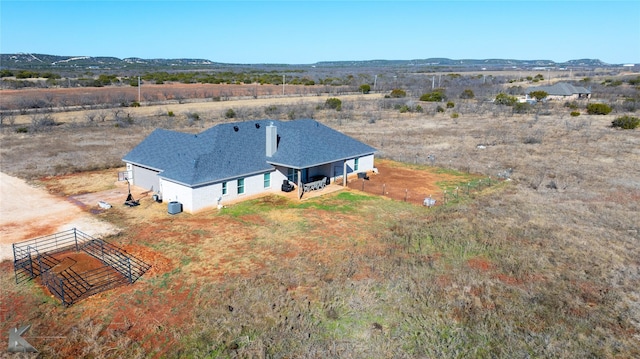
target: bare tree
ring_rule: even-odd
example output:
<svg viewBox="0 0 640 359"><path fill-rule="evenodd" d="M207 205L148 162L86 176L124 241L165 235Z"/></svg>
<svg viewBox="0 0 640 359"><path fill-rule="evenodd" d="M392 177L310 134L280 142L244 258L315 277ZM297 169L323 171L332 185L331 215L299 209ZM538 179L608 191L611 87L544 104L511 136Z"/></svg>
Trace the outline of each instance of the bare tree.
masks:
<svg viewBox="0 0 640 359"><path fill-rule="evenodd" d="M86 118L87 122L94 122L95 119L98 113L90 111L92 112L87 112L85 115L85 120Z"/></svg>
<svg viewBox="0 0 640 359"><path fill-rule="evenodd" d="M56 123L53 117L49 114L36 114L38 113L31 115L32 127L33 131L37 131L41 130L48 129L56 125Z"/></svg>
<svg viewBox="0 0 640 359"><path fill-rule="evenodd" d="M97 118L100 119L101 122L104 122L108 116L108 112L105 110L99 110L101 111L97 112Z"/></svg>
<svg viewBox="0 0 640 359"><path fill-rule="evenodd" d="M8 112L6 113L0 113L0 125L4 125L8 123L9 125L13 126L15 123L15 114L11 113L12 112Z"/></svg>

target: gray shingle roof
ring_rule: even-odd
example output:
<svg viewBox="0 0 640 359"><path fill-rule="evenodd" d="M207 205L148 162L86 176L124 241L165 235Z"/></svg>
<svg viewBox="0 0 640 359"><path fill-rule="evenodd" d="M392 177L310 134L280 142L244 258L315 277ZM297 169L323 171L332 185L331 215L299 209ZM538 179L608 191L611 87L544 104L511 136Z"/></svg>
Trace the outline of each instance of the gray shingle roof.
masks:
<svg viewBox="0 0 640 359"><path fill-rule="evenodd" d="M375 149L311 119L292 121L263 120L220 124L196 135L157 129L124 157L123 161L160 171L159 176L192 187L272 170L274 164L292 168L306 168L375 153ZM272 123L276 126L279 139L276 153L271 157L266 157L266 126Z"/></svg>
<svg viewBox="0 0 640 359"><path fill-rule="evenodd" d="M576 94L589 94L592 92L583 87L574 86L568 83L560 82L553 85L547 86L541 86L529 88L524 92L528 94L534 91L543 91L550 95L559 96L570 96Z"/></svg>

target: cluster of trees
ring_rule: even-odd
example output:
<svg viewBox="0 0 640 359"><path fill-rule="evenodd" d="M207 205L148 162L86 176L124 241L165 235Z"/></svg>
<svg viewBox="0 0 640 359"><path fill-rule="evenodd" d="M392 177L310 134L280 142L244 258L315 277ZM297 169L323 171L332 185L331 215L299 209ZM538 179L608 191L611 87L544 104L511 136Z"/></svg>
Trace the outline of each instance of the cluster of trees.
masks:
<svg viewBox="0 0 640 359"><path fill-rule="evenodd" d="M178 72L170 73L165 71L148 73L144 74L141 78L145 81L161 84L168 82L193 83L214 84L251 84L255 83L262 84L266 84L281 85L284 80L287 84L298 85L305 85L310 86L318 84L333 85L344 85L344 80L336 78L330 77L323 79L314 79L309 76L299 76L300 70L283 71L257 72L256 71L234 72L229 71L212 73L198 72Z"/></svg>
<svg viewBox="0 0 640 359"><path fill-rule="evenodd" d="M51 79L60 79L61 75L55 73L49 72L41 72L25 70L14 71L12 70L4 69L0 71L0 78L10 77L14 77L17 79L44 78Z"/></svg>

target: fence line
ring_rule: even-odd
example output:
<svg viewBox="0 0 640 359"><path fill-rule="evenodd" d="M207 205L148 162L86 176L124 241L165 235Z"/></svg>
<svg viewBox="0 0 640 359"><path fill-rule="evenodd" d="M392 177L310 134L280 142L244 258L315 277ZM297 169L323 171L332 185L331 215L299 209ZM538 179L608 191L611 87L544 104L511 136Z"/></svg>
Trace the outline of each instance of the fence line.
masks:
<svg viewBox="0 0 640 359"><path fill-rule="evenodd" d="M65 306L71 305L78 300L123 284L132 284L149 269L150 265L133 256L125 254L124 250L103 240L94 238L74 228L70 230L13 244L14 260L14 271L17 284L40 276L43 283L53 295L60 299ZM68 251L84 252L101 261L105 266L80 273L75 272L70 266L56 273L51 269L61 262L52 255Z"/></svg>

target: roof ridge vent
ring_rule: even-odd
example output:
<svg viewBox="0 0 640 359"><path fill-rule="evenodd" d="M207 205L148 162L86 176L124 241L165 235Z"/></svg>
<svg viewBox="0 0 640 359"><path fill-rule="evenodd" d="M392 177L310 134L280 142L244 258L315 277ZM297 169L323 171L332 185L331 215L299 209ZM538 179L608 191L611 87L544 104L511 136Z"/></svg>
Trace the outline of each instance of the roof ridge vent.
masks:
<svg viewBox="0 0 640 359"><path fill-rule="evenodd" d="M238 132L239 131L239 127L237 126L233 126L233 130L236 132Z"/></svg>

